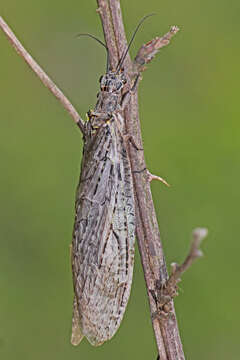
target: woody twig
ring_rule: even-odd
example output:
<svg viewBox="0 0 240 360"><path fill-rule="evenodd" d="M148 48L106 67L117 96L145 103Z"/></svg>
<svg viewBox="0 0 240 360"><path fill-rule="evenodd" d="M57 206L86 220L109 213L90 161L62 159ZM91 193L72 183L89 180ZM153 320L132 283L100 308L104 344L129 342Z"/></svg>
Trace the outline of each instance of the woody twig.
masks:
<svg viewBox="0 0 240 360"><path fill-rule="evenodd" d="M181 276L186 270L190 268L194 261L203 256L203 253L200 248L201 243L203 239L207 236L208 232L207 228L197 228L193 230L192 237L192 241L191 246L189 252L184 261L181 265L174 263L171 264L171 272L169 277L166 283L156 283L156 287L155 290L151 290L152 297L155 299L157 311L153 313L153 317L161 317L165 320L169 314L171 314L172 309L171 304L172 299L178 295L178 284L181 280Z"/></svg>
<svg viewBox="0 0 240 360"><path fill-rule="evenodd" d="M150 307L152 315L156 310L156 302L151 293L152 289L156 289L157 282L164 283L167 281L168 277L159 231L156 215L152 198L148 173L143 151L137 151L130 145L129 153L133 175L135 194L135 204L137 219L137 234L138 244L142 262ZM97 0L98 10L102 23L105 36L105 40L108 47L112 65L116 65L121 55L127 46L120 6L120 1L116 0ZM184 360L184 355L173 304L171 310L172 316L163 321L162 318L152 316L152 322L156 340L159 355L162 360ZM137 72L142 72L145 68L146 63L150 61L161 47L167 44L172 36L178 30L176 26L175 30L160 38L153 40L144 46L139 50L137 58L142 60L136 60L133 64L128 53L124 66L130 77ZM125 111L124 115L126 126L126 132L131 135L134 134L134 138L139 148L142 148L142 140L138 109L138 96L136 91L131 98L131 102ZM137 172L136 169L146 169L146 171Z"/></svg>
<svg viewBox="0 0 240 360"><path fill-rule="evenodd" d="M63 93L38 64L22 45L8 25L3 19L4 18L0 17L0 27L3 31L11 44L17 52L26 62L39 78L41 81L51 92L61 103L63 106L69 113L82 132L84 131L84 123L77 111L71 103Z"/></svg>

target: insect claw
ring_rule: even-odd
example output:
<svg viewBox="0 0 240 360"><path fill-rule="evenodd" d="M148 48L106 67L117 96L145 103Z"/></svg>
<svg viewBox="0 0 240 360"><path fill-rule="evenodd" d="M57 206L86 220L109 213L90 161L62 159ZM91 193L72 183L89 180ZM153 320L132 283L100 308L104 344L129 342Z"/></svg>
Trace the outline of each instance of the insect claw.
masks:
<svg viewBox="0 0 240 360"><path fill-rule="evenodd" d="M147 173L148 181L151 182L152 180L156 180L160 181L167 186L170 187L170 183L169 185L166 180L158 176L151 174L147 169Z"/></svg>

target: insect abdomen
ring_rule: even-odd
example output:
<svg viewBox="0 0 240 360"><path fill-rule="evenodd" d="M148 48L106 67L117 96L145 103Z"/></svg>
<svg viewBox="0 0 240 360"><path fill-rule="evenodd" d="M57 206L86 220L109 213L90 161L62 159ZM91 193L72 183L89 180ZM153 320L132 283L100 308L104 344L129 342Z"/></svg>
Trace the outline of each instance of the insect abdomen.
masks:
<svg viewBox="0 0 240 360"><path fill-rule="evenodd" d="M133 269L135 228L133 188L129 162L123 141L114 122L109 125L99 129L95 139L86 145L84 164L76 200L76 214L73 238L72 252L73 256L72 262L75 294L77 301L77 308L79 316L79 326L83 335L87 337L91 344L96 346L111 338L118 329L126 307L130 293Z"/></svg>

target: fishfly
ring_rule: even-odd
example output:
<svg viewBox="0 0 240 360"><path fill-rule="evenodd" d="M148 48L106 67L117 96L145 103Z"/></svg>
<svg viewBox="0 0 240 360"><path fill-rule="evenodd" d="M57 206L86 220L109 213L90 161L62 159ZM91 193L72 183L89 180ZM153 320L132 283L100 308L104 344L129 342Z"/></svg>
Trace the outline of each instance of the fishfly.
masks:
<svg viewBox="0 0 240 360"><path fill-rule="evenodd" d="M127 80L122 67L130 46L139 27L146 17L141 20L134 33L128 47L121 57L116 70L110 70L108 58L107 65L107 73L100 78L100 90L94 111L88 111L88 120L85 124L83 157L80 178L76 194L75 211L76 211L71 251L74 292L72 331L71 344L78 345L84 335L92 345L97 346L110 339L116 332L121 322L129 298L132 280L134 259L135 223L134 196L133 185L129 158L126 148L126 139L124 135L124 120L121 114L137 84L139 76L137 76L131 89L123 95L122 91ZM94 38L104 46L106 45L91 35L88 35Z"/></svg>

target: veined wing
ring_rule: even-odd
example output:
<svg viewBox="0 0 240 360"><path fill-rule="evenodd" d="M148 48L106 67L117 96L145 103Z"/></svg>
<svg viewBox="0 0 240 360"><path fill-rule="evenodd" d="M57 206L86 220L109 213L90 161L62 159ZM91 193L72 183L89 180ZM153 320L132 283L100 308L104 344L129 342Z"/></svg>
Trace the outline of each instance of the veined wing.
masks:
<svg viewBox="0 0 240 360"><path fill-rule="evenodd" d="M129 161L122 138L114 121L108 125L100 127L94 137L86 143L80 181L77 192L76 203L76 215L73 235L72 254L72 261L75 296L75 324L78 316L79 325L82 335L87 337L93 346L99 345L113 336L118 328L124 313L130 293L133 269L135 229L134 218L134 209L133 188ZM78 336L79 342L83 336Z"/></svg>

